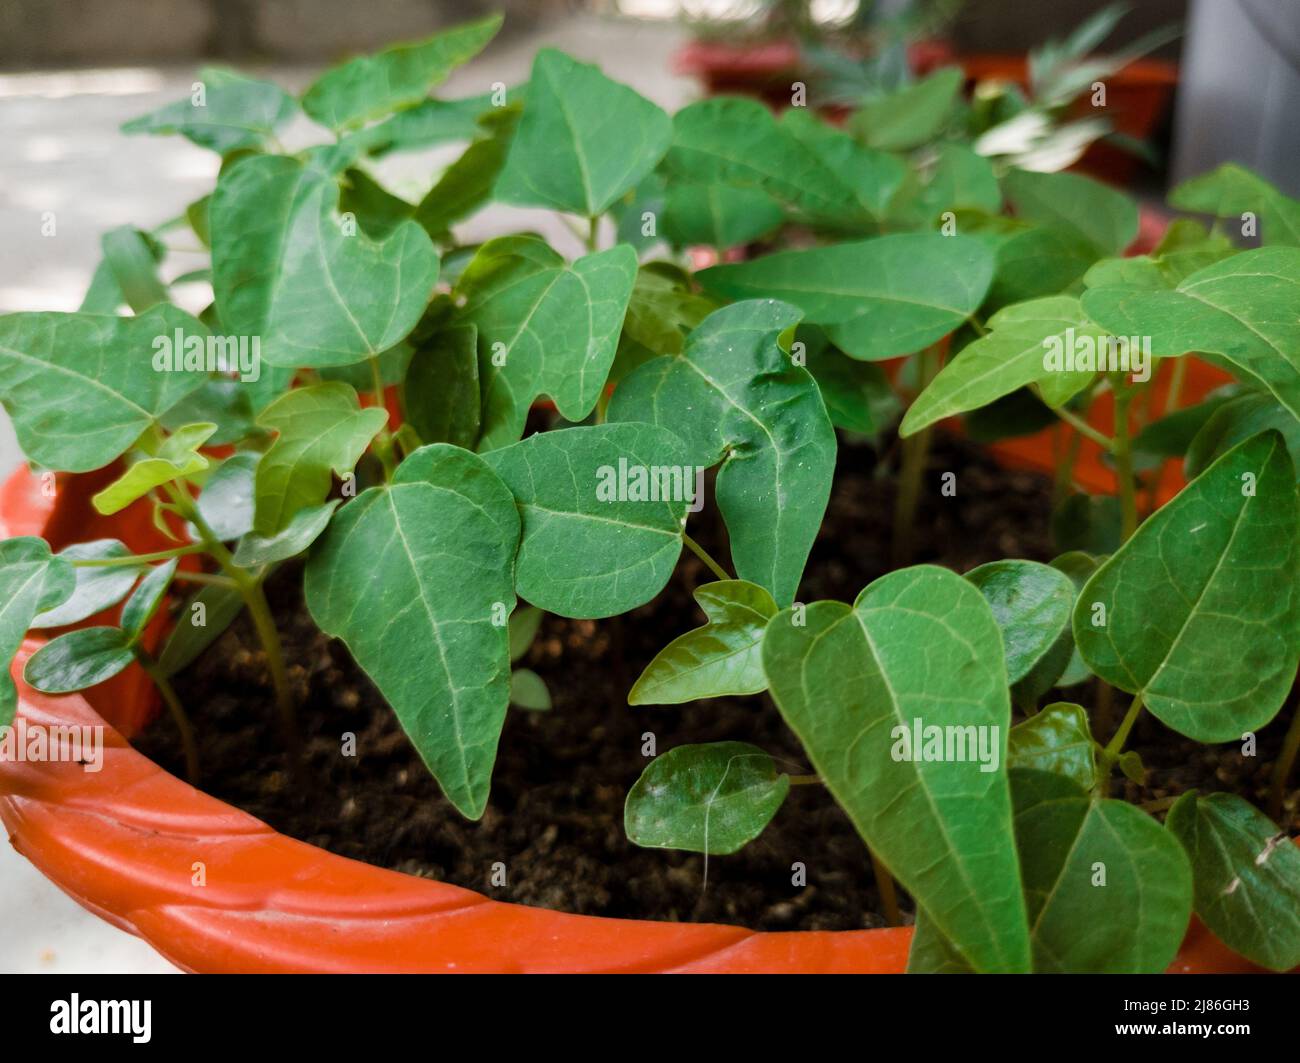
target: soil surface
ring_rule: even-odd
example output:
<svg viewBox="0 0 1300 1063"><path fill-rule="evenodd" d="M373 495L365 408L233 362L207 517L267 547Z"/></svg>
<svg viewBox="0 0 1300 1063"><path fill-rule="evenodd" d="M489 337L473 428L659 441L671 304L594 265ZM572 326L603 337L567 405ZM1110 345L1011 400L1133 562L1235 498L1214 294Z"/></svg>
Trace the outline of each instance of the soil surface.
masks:
<svg viewBox="0 0 1300 1063"><path fill-rule="evenodd" d="M716 921L767 930L871 928L884 925L867 852L847 818L821 786L798 786L761 837L733 856L711 857L635 847L623 835L624 796L648 763L641 749L651 732L659 752L687 743L735 740L756 743L793 774L812 770L767 695L666 706L628 707L625 694L648 661L673 637L703 622L689 591L713 577L693 555L685 551L672 581L654 601L621 618L594 622L547 616L522 662L545 678L555 704L549 713L511 709L501 739L488 809L480 823L466 822L443 797L389 710L342 644L319 633L301 603L301 570L286 567L268 585L298 698L306 761L304 783L292 784L276 728L264 662L246 617L241 617L176 684L198 731L204 789L294 837L372 864L455 883L503 900L587 914L665 920ZM1002 469L976 445L940 437L930 458L913 543L913 561L935 561L960 571L1004 556L1047 561L1054 553L1048 535L1052 485L1037 474ZM869 446L842 444L831 503L801 586L801 600L853 599L864 585L888 571L896 455L877 456ZM1235 746L1204 748L1145 720L1131 742L1149 770L1145 786L1125 782L1130 800L1155 801L1186 789L1233 790L1263 802L1271 759L1291 710L1261 733L1259 756L1243 759ZM160 718L138 741L139 748L168 769L183 774L179 745L167 718ZM726 558L725 530L714 506L691 517L691 532L715 557ZM940 494L941 473L957 473L956 496ZM1092 704L1092 687L1082 685L1061 696ZM356 756L342 755L343 734L356 735ZM505 885L493 885L494 864L505 864ZM1097 734L1107 738L1115 722L1098 721ZM795 863L805 867L806 885L795 883Z"/></svg>

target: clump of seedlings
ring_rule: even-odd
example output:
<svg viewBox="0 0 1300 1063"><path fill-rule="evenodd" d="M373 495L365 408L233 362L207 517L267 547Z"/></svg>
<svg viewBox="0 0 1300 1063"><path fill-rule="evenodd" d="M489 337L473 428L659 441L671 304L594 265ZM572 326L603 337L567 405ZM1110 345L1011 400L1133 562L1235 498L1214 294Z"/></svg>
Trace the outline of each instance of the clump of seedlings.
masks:
<svg viewBox="0 0 1300 1063"><path fill-rule="evenodd" d="M1273 970L1300 964L1300 854L1278 827L1300 738L1298 715L1281 745L1269 815L1238 795L1186 793L1168 808L1145 809L1110 796L1115 775L1144 772L1126 743L1141 713L1199 743L1252 743L1288 701L1300 656L1295 453L1300 441L1300 204L1232 165L1176 188L1172 205L1213 221L1178 219L1151 253L1126 258L1139 213L1127 195L1074 172L1041 172L1042 155L989 150L990 115L963 101L960 76L943 70L831 125L805 106L777 115L747 98L708 98L670 115L593 66L544 49L526 85L456 100L429 93L494 36L494 18L334 67L296 98L265 81L209 69L190 97L127 124L126 133L180 134L223 157L214 191L158 230L114 229L81 310L0 317L0 395L31 465L61 476L114 467L93 505L102 515L145 506L172 547L138 555L113 538L52 549L33 536L0 542L0 647L8 661L28 631L57 633L26 661L25 682L48 694L84 690L139 662L185 738L192 779L203 770L172 679L246 611L264 649L285 744L299 728L266 579L300 557L309 614L371 677L449 801L469 819L483 816L508 705L550 706L540 678L513 668L545 613L586 620L620 616L657 596L688 549L717 577L694 591L706 622L675 634L613 711L768 691L813 769L795 771L745 742L679 746L657 756L627 793L626 831L635 844L726 855L758 838L795 784L828 787L869 848L885 907L898 918L895 881L916 905L913 971L1160 971L1172 960L1194 911L1233 949ZM917 497L954 486L926 465L930 433L953 421L986 441L1060 424L1057 537L1072 544L1052 564L1000 558L966 573L906 563ZM901 409L895 570L837 601L800 601L801 576L828 503L840 431L890 449ZM489 202L552 210L573 224L571 247L520 232L465 246L454 229ZM384 188L372 167L384 155L458 141L468 145L417 203ZM730 558L713 558L690 537L690 513L716 504L729 534ZM1115 494L1079 493L1073 470L1082 448L1098 448L1114 473ZM1183 400L1189 354L1227 370L1233 382L1192 405ZM170 239L183 228L209 248L210 265L172 280ZM211 281L212 304L195 317L171 303L175 279ZM291 153L277 132L302 115L333 137ZM748 247L748 258L691 272L686 249ZM1169 461L1181 461L1190 484L1160 507L1157 485ZM548 399L561 426L524 436L530 409ZM12 721L17 694L3 679L0 724ZM150 622L169 600L175 609L164 641ZM114 626L75 626L123 602Z"/></svg>

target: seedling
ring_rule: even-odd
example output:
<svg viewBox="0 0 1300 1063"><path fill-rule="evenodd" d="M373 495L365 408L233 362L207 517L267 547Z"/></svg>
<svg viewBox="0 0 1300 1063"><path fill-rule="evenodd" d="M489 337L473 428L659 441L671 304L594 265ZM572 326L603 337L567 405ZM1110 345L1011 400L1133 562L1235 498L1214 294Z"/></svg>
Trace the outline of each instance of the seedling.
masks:
<svg viewBox="0 0 1300 1063"><path fill-rule="evenodd" d="M755 101L717 97L669 114L591 66L549 49L538 53L528 86L445 100L428 93L492 39L498 18L337 66L295 99L269 82L208 70L202 93L127 124L127 132L178 133L224 157L214 191L158 230L116 229L81 310L0 317L0 396L32 465L64 475L113 467L92 503L101 514L147 510L165 545L136 553L112 538L52 548L32 536L0 543L0 651L12 658L27 630L61 631L27 660L25 681L51 694L88 688L139 662L155 680L198 775L198 744L170 682L246 610L260 639L286 745L296 744L295 701L265 585L276 570L302 571L307 609L371 677L450 802L470 819L483 815L507 707L547 710L552 694L521 662L544 612L597 621L632 611L661 593L686 548L712 573L695 591L706 623L675 635L628 692L633 706L768 692L808 756L797 769L746 743L675 747L653 760L627 797L628 836L638 844L723 855L757 838L794 785L825 785L863 837L891 917L896 878L916 905L913 970L1161 970L1175 954L1193 909L1232 946L1275 970L1300 963L1300 862L1273 822L1236 795L1183 796L1167 820L1111 796L1116 775L1143 771L1127 742L1142 711L1194 741L1225 744L1270 725L1288 698L1300 656L1295 448L1300 440L1300 204L1234 166L1177 189L1174 205L1256 225L1264 247L1241 251L1224 226L1178 221L1151 255L1122 258L1138 227L1129 198L1081 175L1024 170L952 131L955 85L934 120L890 130L875 102L837 128L803 108L776 117ZM893 450L891 423L904 404L898 554L906 556L916 499L936 488L919 439L953 417L987 437L1058 422L1061 555L1050 564L998 557L964 575L931 565L900 566L845 601L801 602L798 589L830 496L841 430ZM454 228L489 201L560 212L576 231L566 247L518 233L466 247ZM369 167L378 156L453 141L468 147L417 204L384 189ZM195 317L172 304L171 233L184 226L209 248L213 302ZM1236 384L1196 405L1184 402L1188 351L1228 369ZM1083 445L1099 448L1115 473L1115 500L1079 494L1073 472ZM701 502L719 507L731 555L713 558L687 530ZM760 240L775 251L691 274L685 250L702 244L721 251ZM290 155L276 131L301 112L334 138ZM1153 485L1165 460L1185 456L1192 483L1161 507ZM1276 762L1275 819L1300 745L1296 721ZM558 426L523 435L538 400L554 404ZM124 601L116 624L69 629ZM1132 698L1118 724L1103 712L1115 690ZM0 685L0 724L13 719L16 690ZM696 494L705 469L717 470L711 497Z"/></svg>

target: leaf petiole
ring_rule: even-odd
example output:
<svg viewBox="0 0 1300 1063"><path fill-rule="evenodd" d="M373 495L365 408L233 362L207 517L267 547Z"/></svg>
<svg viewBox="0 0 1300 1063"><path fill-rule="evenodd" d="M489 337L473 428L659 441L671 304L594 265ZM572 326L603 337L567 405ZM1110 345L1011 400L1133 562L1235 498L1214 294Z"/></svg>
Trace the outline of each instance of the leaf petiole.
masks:
<svg viewBox="0 0 1300 1063"><path fill-rule="evenodd" d="M719 564L691 537L684 530L681 535L685 544L720 580L732 580L736 577L729 575L725 569Z"/></svg>

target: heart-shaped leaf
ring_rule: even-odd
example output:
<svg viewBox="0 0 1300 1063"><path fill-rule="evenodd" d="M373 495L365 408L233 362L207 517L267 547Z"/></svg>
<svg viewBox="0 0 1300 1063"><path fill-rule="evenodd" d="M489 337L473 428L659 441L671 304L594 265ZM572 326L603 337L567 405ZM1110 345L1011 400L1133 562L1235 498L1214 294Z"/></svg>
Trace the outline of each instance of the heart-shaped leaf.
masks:
<svg viewBox="0 0 1300 1063"><path fill-rule="evenodd" d="M520 597L546 611L577 618L598 618L623 613L653 598L668 581L682 548L682 525L697 482L682 441L667 430L648 424L608 424L540 433L484 457L514 495L522 520L522 537L516 567L516 589Z"/></svg>
<svg viewBox="0 0 1300 1063"><path fill-rule="evenodd" d="M1300 852L1287 833L1242 798L1232 794L1216 793L1201 797L1189 791L1170 809L1165 825L1182 844L1191 862L1196 915L1232 950L1273 971L1286 971L1300 965Z"/></svg>
<svg viewBox="0 0 1300 1063"><path fill-rule="evenodd" d="M1005 756L1010 711L1001 637L987 602L969 582L943 568L920 566L891 573L866 587L853 606L827 601L784 611L770 621L763 642L763 663L773 697L820 775L868 845L913 896L967 962L980 971L1026 971L1030 964L1029 938L1013 835Z"/></svg>
<svg viewBox="0 0 1300 1063"><path fill-rule="evenodd" d="M418 449L401 463L390 484L369 489L340 509L308 563L305 578L306 603L323 631L342 639L392 707L407 734L450 801L468 818L478 819L486 806L498 739L508 707L510 675L506 618L515 605L513 564L519 538L519 518L511 494L481 458L459 448L438 444Z"/></svg>
<svg viewBox="0 0 1300 1063"><path fill-rule="evenodd" d="M1077 704L1058 702L1045 707L1035 715L1011 728L1008 737L1008 769L1031 769L1061 775L1075 783L1084 791L1090 791L1096 783L1095 747L1086 710Z"/></svg>
<svg viewBox="0 0 1300 1063"><path fill-rule="evenodd" d="M1066 346L1076 339L1100 341L1105 334L1086 319L1078 299L1071 296L1054 296L1009 306L988 319L989 334L971 342L945 366L910 407L900 427L900 435L909 436L949 416L980 408L1026 385L1039 382L1046 400L1060 406L1092 379L1096 372L1069 369L1065 357Z"/></svg>
<svg viewBox="0 0 1300 1063"><path fill-rule="evenodd" d="M692 592L709 622L676 638L653 659L629 692L628 704L674 704L704 698L758 693L768 686L762 669L761 650L763 634L768 621L778 610L766 589L740 579L705 584Z"/></svg>
<svg viewBox="0 0 1300 1063"><path fill-rule="evenodd" d="M418 42L398 44L374 54L355 57L325 72L303 93L302 106L307 115L331 130L346 130L422 102L432 88L444 81L453 70L479 53L496 34L502 23L502 15L493 15L480 20L456 26Z"/></svg>
<svg viewBox="0 0 1300 1063"><path fill-rule="evenodd" d="M1300 603L1296 476L1279 433L1261 433L1230 451L1151 517L1089 580L1080 593L1073 620L1074 640L1091 670L1111 685L1142 696L1146 705L1163 723L1199 742L1226 742L1264 726L1276 715L1292 685L1300 655Z"/></svg>
<svg viewBox="0 0 1300 1063"><path fill-rule="evenodd" d="M211 149L222 155L244 149L261 150L269 138L298 111L296 102L276 84L218 67L209 67L200 71L198 79L203 94L196 90L190 96L124 123L121 128L123 133L180 134L199 146Z"/></svg>
<svg viewBox="0 0 1300 1063"><path fill-rule="evenodd" d="M1293 413L1300 418L1300 321L1294 311L1300 300L1300 247L1266 247L1238 254L1193 273L1172 290L1148 290L1119 287L1093 287L1083 294L1083 310L1092 320L1116 335L1150 337L1151 352L1155 357L1178 356L1188 352L1200 352L1226 361L1233 369L1264 384Z"/></svg>
<svg viewBox="0 0 1300 1063"><path fill-rule="evenodd" d="M716 483L717 500L729 530L737 575L769 590L779 605L791 603L826 506L835 462L836 438L816 384L805 368L795 365L778 344L778 336L798 323L799 313L791 306L770 300L753 300L728 306L710 315L689 337L682 356L658 358L639 367L619 384L608 410L610 421L640 421L671 428L686 441L691 464L707 467L723 461Z"/></svg>
<svg viewBox="0 0 1300 1063"><path fill-rule="evenodd" d="M105 681L128 667L135 659L127 633L115 627L90 627L75 630L59 636L38 649L27 661L24 668L24 681L36 689L49 694L59 694L85 689Z"/></svg>
<svg viewBox="0 0 1300 1063"><path fill-rule="evenodd" d="M447 233L453 224L470 215L490 201L493 189L505 162L514 134L520 112L518 107L508 107L491 112L483 118L481 131L485 134L469 145L461 156L447 168L416 208L415 219L431 236L437 237Z"/></svg>
<svg viewBox="0 0 1300 1063"><path fill-rule="evenodd" d="M529 407L540 394L549 395L564 418L580 422L594 407L609 373L637 269L636 253L625 244L569 263L537 237L519 236L491 240L482 246L458 282L457 292L465 301L458 320L478 327L479 373L483 391L483 433L478 449L487 451L519 440Z"/></svg>
<svg viewBox="0 0 1300 1063"><path fill-rule="evenodd" d="M722 742L679 746L653 759L629 792L625 803L624 824L628 840L641 847L684 850L719 855L734 853L758 836L778 811L790 788L789 776L778 772L770 756L755 746L739 742Z"/></svg>
<svg viewBox="0 0 1300 1063"><path fill-rule="evenodd" d="M601 214L652 170L669 146L673 128L667 115L656 105L623 84L610 80L594 65L580 63L558 50L546 48L537 51L527 92L527 103L495 190L495 198L504 203L548 208L593 218Z"/></svg>
<svg viewBox="0 0 1300 1063"><path fill-rule="evenodd" d="M335 381L292 390L268 406L258 418L258 423L280 434L258 464L255 476L255 532L269 537L285 529L298 510L321 504L328 494L333 472L341 476L351 471L371 440L387 421L387 411L374 407L362 409L351 386Z"/></svg>
<svg viewBox="0 0 1300 1063"><path fill-rule="evenodd" d="M16 689L10 676L9 666L35 616L51 610L71 597L76 587L73 565L66 558L52 555L46 541L35 537L17 537L0 541L0 664L0 726L11 724L17 704Z"/></svg>
<svg viewBox="0 0 1300 1063"><path fill-rule="evenodd" d="M697 279L707 289L732 298L776 298L800 307L810 323L823 325L834 343L853 357L874 361L917 351L957 328L982 302L993 273L993 256L982 244L968 237L913 233L776 253L744 263L716 266L701 272Z"/></svg>
<svg viewBox="0 0 1300 1063"><path fill-rule="evenodd" d="M198 320L170 305L160 305L136 317L74 313L20 313L0 316L0 401L10 416L22 450L30 461L60 471L85 472L107 465L126 450L164 412L207 380L206 373L156 371L154 356L179 335L202 343L211 334Z"/></svg>
<svg viewBox="0 0 1300 1063"><path fill-rule="evenodd" d="M336 212L340 187L324 169L284 156L253 156L240 161L223 172L211 200L213 288L226 334L260 338L260 354L270 365L290 367L347 365L377 355L397 345L417 325L438 278L438 256L427 234L414 220L397 224L382 241L376 241Z"/></svg>
<svg viewBox="0 0 1300 1063"><path fill-rule="evenodd" d="M1013 684L1024 678L1053 647L1069 623L1076 590L1067 575L1047 565L1024 560L1005 560L985 564L966 573L966 578L976 586L988 601L1003 638L1008 681Z"/></svg>

